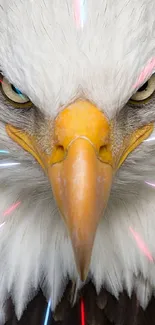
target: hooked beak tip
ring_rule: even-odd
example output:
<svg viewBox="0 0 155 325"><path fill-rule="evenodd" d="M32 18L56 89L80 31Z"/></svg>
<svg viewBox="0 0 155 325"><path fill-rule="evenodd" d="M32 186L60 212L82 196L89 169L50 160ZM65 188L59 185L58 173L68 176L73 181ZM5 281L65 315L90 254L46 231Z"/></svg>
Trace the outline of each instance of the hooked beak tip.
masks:
<svg viewBox="0 0 155 325"><path fill-rule="evenodd" d="M83 262L84 263L79 264L81 265L77 264L77 268L80 280L83 282L85 282L88 276L89 269L89 265L88 265Z"/></svg>
<svg viewBox="0 0 155 325"><path fill-rule="evenodd" d="M81 269L79 272L80 280L83 282L85 282L87 278L88 274L88 270L86 269Z"/></svg>
<svg viewBox="0 0 155 325"><path fill-rule="evenodd" d="M92 246L93 244L89 247L88 248L86 244L84 248L82 244L78 249L75 249L74 242L72 242L72 246L74 251L75 260L79 277L82 282L85 282L88 276L91 259Z"/></svg>

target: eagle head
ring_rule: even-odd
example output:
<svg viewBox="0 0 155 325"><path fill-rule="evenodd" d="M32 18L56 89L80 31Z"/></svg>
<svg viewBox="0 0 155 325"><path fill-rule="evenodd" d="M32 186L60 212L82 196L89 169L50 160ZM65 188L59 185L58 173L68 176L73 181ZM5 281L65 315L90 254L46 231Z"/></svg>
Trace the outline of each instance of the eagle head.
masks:
<svg viewBox="0 0 155 325"><path fill-rule="evenodd" d="M41 286L47 298L52 297L52 306L55 307L61 298L68 279L77 284L78 289L90 279L95 285L98 293L103 285L117 297L124 285L130 294L137 281L137 275L140 271L146 278L149 262L144 255L140 253L130 231L131 227L140 231L144 239L149 241L154 254L155 248L150 238L154 221L152 215L154 205L153 192L145 183L150 181L155 169L153 156L155 152L153 142L155 115L155 43L153 42L155 21L153 13L155 9L154 0L150 1L149 8L146 1L116 1L90 1L86 5L86 21L83 27L76 27L75 12L72 1L31 1L0 0L1 25L0 30L0 58L1 80L0 107L0 144L1 148L0 165L1 170L0 181L1 222L0 237L0 305L11 295L16 307L17 316L20 317L28 301ZM150 218L148 237L146 224L148 214ZM8 210L11 205L16 205L16 209ZM154 266L149 270L153 277Z"/></svg>

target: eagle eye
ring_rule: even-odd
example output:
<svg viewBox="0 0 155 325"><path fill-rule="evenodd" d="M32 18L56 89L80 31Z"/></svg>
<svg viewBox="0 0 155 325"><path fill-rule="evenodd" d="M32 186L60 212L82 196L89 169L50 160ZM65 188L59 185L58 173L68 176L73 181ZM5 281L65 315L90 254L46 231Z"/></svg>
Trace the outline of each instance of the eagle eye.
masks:
<svg viewBox="0 0 155 325"><path fill-rule="evenodd" d="M134 104L134 103L137 104L141 104L146 102L151 98L155 91L155 74L153 74L149 80L142 85L144 86L141 86L135 94L130 98L130 102Z"/></svg>
<svg viewBox="0 0 155 325"><path fill-rule="evenodd" d="M18 106L19 104L19 107L25 106L25 104L27 104L31 103L28 97L22 93L21 92L20 90L10 83L9 82L4 76L1 81L1 83L2 91L5 97L13 104L15 104L15 106Z"/></svg>

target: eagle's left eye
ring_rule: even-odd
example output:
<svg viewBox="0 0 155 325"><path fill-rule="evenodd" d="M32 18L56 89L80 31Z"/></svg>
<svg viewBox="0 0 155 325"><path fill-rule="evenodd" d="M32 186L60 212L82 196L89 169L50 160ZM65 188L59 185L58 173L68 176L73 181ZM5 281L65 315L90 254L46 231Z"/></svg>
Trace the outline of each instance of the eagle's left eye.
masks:
<svg viewBox="0 0 155 325"><path fill-rule="evenodd" d="M7 79L3 77L1 84L2 84L2 91L6 98L13 103L18 104L26 104L30 102L29 98L25 95L20 92L20 90L19 90L10 83L9 83Z"/></svg>
<svg viewBox="0 0 155 325"><path fill-rule="evenodd" d="M149 100L155 91L155 74L153 74L149 80L141 87L138 90L131 98L130 101L131 103L140 104L145 101Z"/></svg>

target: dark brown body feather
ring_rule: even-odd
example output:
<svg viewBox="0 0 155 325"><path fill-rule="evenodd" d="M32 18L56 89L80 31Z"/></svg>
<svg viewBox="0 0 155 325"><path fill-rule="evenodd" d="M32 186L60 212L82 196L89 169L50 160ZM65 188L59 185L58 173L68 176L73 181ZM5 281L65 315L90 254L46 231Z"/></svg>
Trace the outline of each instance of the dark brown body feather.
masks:
<svg viewBox="0 0 155 325"><path fill-rule="evenodd" d="M71 286L69 285L64 294L64 296L53 315L50 313L49 319L47 325L81 325L81 319L80 306L81 298L83 299L85 308L85 316L86 320L85 325L155 325L155 300L153 296L145 312L140 306L134 293L130 299L124 291L120 296L118 300L112 296L109 292L103 289L98 297L92 284L88 284L81 292L79 296L78 301L72 309L70 299ZM47 308L47 303L41 291L39 292L35 298L30 302L20 321L17 321L13 307L9 309L9 321L4 325L44 325L45 316Z"/></svg>

